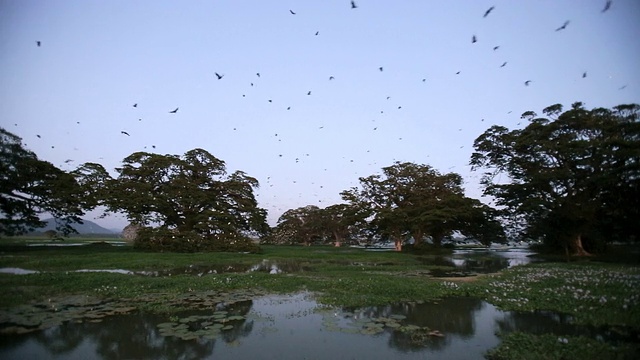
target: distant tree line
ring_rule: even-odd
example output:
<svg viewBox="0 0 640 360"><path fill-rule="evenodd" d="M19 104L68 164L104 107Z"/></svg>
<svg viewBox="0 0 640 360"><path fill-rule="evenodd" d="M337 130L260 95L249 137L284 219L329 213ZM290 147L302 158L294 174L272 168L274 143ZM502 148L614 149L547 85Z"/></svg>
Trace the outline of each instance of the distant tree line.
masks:
<svg viewBox="0 0 640 360"><path fill-rule="evenodd" d="M470 163L474 170L484 170L482 181L484 194L494 199L495 209L465 195L461 176L455 173L442 174L428 165L400 161L382 169L382 173L360 178L358 186L341 192L343 203L321 208L312 205L286 211L272 229L266 222L267 211L258 206L254 192L260 183L240 170L227 174L225 163L203 149L193 149L181 156L136 152L125 158L113 178L101 164L86 163L69 172L61 170L23 147L20 137L0 127L0 236L21 235L43 225L39 217L44 212L56 218L58 234L66 236L74 232L72 226L85 212L101 207L108 213L124 213L132 224L141 225L135 243L137 248L164 251L259 251L252 238L275 244L300 244L331 243L337 245L352 241L392 240L400 251L405 240L413 239L414 247L424 247L427 240L436 247L456 232L486 244L505 241L505 231L524 239L541 240L551 250L581 255L602 251L607 243L614 241L639 241L640 182L640 106L635 104L585 110L583 103L575 103L567 112L558 104L544 108L542 118L530 110L521 116L530 123L523 129L510 130L501 126L492 126L476 139Z"/></svg>
<svg viewBox="0 0 640 360"><path fill-rule="evenodd" d="M466 197L462 187L462 178L456 173L441 174L430 166L397 162L393 165L382 169L384 175L374 175L360 179L360 186L341 192L342 198L348 203L335 205L322 209L315 206L307 206L285 212L280 218L268 241L279 243L301 243L305 244L333 242L339 244L345 241L355 241L390 240L394 242L396 250L402 250L402 245L406 240L413 239L415 247L422 247L429 238L435 246L440 246L444 238L457 231L487 244L505 241L504 232L494 210L477 200Z"/></svg>

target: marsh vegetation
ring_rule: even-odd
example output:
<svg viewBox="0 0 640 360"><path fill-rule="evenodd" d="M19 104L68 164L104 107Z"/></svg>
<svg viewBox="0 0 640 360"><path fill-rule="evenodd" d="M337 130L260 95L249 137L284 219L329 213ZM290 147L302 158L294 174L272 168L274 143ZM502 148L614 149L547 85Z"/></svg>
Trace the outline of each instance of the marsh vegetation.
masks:
<svg viewBox="0 0 640 360"><path fill-rule="evenodd" d="M0 287L13 290L2 296L0 318L2 335L31 344L37 338L59 337L61 332L78 331L92 344L116 340L106 334L120 322L141 322L133 328L157 336L165 346L180 349L194 347L194 340L205 348L191 349L203 357L255 350L258 335L267 336L273 341L286 341L281 333L293 318L298 319L296 337L319 336L337 346L347 339L380 352L379 343L385 344L384 351L400 351L406 359L431 353L450 357L470 343L485 344L474 351L475 357L509 358L532 346L547 348L555 355L549 358L588 356L594 349L605 358L632 357L637 348L640 297L636 290L640 285L640 268L635 264L618 264L594 260L570 262L532 262L522 266L522 251L453 250L435 255L415 255L390 251L384 252L326 246L264 246L261 254L221 253L168 254L137 251L130 246L18 247L2 248L0 269L14 269L0 274ZM135 351L150 346L131 340L128 351ZM15 269L29 270L34 273L18 275ZM304 356L303 348L290 353ZM148 348L148 354L156 353L157 349ZM11 350L5 342L3 351ZM132 356L126 351L118 356Z"/></svg>

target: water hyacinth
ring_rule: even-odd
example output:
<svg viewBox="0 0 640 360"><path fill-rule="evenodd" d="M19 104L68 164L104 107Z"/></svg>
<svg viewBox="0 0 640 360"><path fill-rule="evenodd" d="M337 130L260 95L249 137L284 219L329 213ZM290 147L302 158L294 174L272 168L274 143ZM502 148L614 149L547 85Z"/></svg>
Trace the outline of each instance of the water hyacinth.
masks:
<svg viewBox="0 0 640 360"><path fill-rule="evenodd" d="M459 287L457 283L449 281L445 281L441 283L443 286L449 289L453 289L455 290L459 289Z"/></svg>
<svg viewBox="0 0 640 360"><path fill-rule="evenodd" d="M640 295L637 290L640 286L640 269L620 266L603 265L585 267L578 264L559 264L553 268L543 265L533 265L513 268L503 274L493 275L477 294L503 309L524 310L546 309L559 311L573 315L575 321L580 323L631 325L640 323ZM600 314L609 313L607 318Z"/></svg>

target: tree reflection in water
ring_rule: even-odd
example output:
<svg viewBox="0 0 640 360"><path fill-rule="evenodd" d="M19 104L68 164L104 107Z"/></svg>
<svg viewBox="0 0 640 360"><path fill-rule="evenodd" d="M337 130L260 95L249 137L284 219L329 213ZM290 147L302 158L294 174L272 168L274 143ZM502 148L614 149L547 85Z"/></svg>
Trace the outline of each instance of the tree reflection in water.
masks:
<svg viewBox="0 0 640 360"><path fill-rule="evenodd" d="M214 340L195 334L190 340L161 335L159 324L169 322L169 315L137 314L111 316L98 323L85 322L81 323L68 322L45 331L0 337L0 358L121 359L143 358L150 359L276 358L280 359L321 358L389 358L406 359L439 358L481 358L485 352L500 343L496 333L516 331L540 334L549 333L560 335L584 335L610 341L613 329L591 329L574 325L566 316L545 312L530 313L504 312L485 302L471 297L447 298L435 303L401 303L383 306L351 309L320 308L310 293L263 297L234 303L225 307L225 324L234 324L232 329L222 331ZM188 327L190 333L207 326L204 320L186 320L196 315L209 317L221 309L212 309L206 312L191 312L179 315L183 322L170 321ZM371 324L384 326L377 335L363 333ZM633 341L638 334L619 335L620 341ZM439 331L443 336L429 336L426 328ZM411 327L418 330L414 332L406 330Z"/></svg>
<svg viewBox="0 0 640 360"><path fill-rule="evenodd" d="M371 318L390 317L394 315L401 315L406 317L402 322L422 327L427 327L432 330L437 330L446 335L442 337L432 336L424 339L427 341L416 341L416 334L410 332L392 331L389 340L389 346L404 351L417 351L422 350L426 347L436 350L450 345L453 334L463 339L475 336L475 312L483 308L483 302L475 298L461 298L448 298L439 303L415 303L415 302L395 304L385 306L350 309L356 318Z"/></svg>
<svg viewBox="0 0 640 360"><path fill-rule="evenodd" d="M160 359L164 358L173 359L199 359L211 357L216 340L200 338L189 341L185 341L174 337L160 335L157 324L167 321L167 315L139 314L111 316L100 322L67 323L33 334L33 339L48 351L52 355L59 357L72 352L77 349L85 342L93 343L97 354L101 359L145 358ZM219 339L227 343L232 343L243 337L248 336L253 327L253 321L241 320L235 320L233 329L222 332ZM224 310L233 315L247 315L252 307L252 301L244 301L233 304ZM197 313L191 312L187 316Z"/></svg>

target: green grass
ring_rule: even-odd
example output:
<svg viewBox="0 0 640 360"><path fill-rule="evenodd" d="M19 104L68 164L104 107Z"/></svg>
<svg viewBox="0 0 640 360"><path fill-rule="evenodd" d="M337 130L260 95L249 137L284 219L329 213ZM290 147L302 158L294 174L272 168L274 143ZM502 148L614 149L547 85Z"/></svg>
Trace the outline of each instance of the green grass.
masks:
<svg viewBox="0 0 640 360"><path fill-rule="evenodd" d="M485 277L480 281L464 286L464 290L506 310L532 311L537 310L549 310L572 315L576 323L599 325L607 324L612 325L639 326L640 317L640 267L597 262L581 262L577 263L539 263L520 267L516 267L502 273Z"/></svg>
<svg viewBox="0 0 640 360"><path fill-rule="evenodd" d="M523 360L568 359L596 359L600 360L609 359L637 359L640 352L640 347L636 344L625 343L615 346L601 342L596 340L583 337L560 337L548 334L542 335L536 335L521 333L511 333L502 338L502 343L497 347L489 351L486 357L491 360L501 360L518 359Z"/></svg>
<svg viewBox="0 0 640 360"><path fill-rule="evenodd" d="M14 290L7 296L0 297L0 307L13 306L32 299L37 300L52 296L74 294L88 294L120 298L139 296L146 292L159 292L178 295L187 291L228 290L256 288L275 293L284 293L305 290L320 292L322 301L330 304L355 306L383 304L403 299L414 299L432 298L447 295L439 283L416 277L398 283L396 275L403 271L425 270L430 267L422 264L415 256L392 252L369 252L359 249L327 247L264 246L262 254L216 253L202 253L184 254L140 252L128 246L98 246L94 247L66 247L6 248L0 247L0 267L12 267L39 271L43 273L28 275L0 274L0 287ZM84 269L146 271L175 269L190 266L253 265L265 259L274 260L295 260L303 263L311 271L274 275L260 272L211 274L205 276L181 275L165 277L136 276L106 273L77 273L73 271Z"/></svg>
<svg viewBox="0 0 640 360"><path fill-rule="evenodd" d="M131 246L105 246L83 247L11 247L0 259L0 267L15 267L43 271L68 271L82 269L109 269L146 270L171 269L191 265L224 264L253 264L263 259L280 260L290 260L323 262L339 265L344 265L354 263L387 263L401 265L420 265L414 257L399 253L391 252L369 252L359 249L325 247L263 246L262 254L220 253L157 253L136 251ZM0 246L0 253L8 247Z"/></svg>

